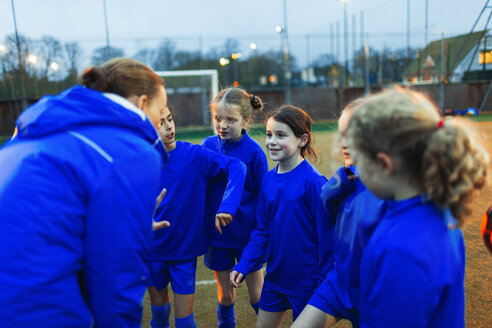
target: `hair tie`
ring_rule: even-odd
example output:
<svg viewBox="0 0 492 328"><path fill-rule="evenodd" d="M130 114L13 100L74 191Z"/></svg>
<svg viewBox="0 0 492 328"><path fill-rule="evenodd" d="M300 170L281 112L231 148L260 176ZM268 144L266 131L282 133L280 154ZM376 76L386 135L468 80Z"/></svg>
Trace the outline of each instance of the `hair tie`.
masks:
<svg viewBox="0 0 492 328"><path fill-rule="evenodd" d="M256 102L255 99L257 97L252 94L250 94L250 102L253 108L255 109L255 104Z"/></svg>
<svg viewBox="0 0 492 328"><path fill-rule="evenodd" d="M444 120L442 119L440 119L437 124L437 130L438 130L443 127L444 123Z"/></svg>

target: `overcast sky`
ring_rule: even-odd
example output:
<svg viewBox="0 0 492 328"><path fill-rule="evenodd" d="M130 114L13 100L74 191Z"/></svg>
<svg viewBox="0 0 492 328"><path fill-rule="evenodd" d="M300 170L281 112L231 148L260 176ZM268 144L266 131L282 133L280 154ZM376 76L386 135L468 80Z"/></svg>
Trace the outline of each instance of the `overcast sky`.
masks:
<svg viewBox="0 0 492 328"><path fill-rule="evenodd" d="M203 51L223 45L227 38L238 39L243 54L248 55L250 42L256 42L258 51L280 49L280 38L274 27L283 24L282 0L106 0L111 45L124 48L126 55L131 56L142 48L153 48L162 40L168 38L174 41L179 49L199 50L199 36L203 37ZM34 39L48 34L64 42L77 41L84 50L82 64L87 66L93 49L105 45L106 41L102 0L14 0L18 29L19 33ZM297 57L300 66L331 50L330 28L340 22L342 35L340 56L343 60L343 3L336 0L287 0L289 44L292 54ZM352 16L356 15L356 45L360 48L360 15L363 10L365 19L364 30L369 36L369 44L376 48L382 48L384 44L393 49L407 47L407 0L348 0L349 52L352 48ZM440 33L451 36L469 32L487 0L428 0L429 31L428 36L429 41L440 38ZM423 48L425 37L425 0L410 0L410 46ZM4 40L5 36L14 32L14 27L11 0L0 0L0 41ZM487 9L476 29L483 29L491 9Z"/></svg>

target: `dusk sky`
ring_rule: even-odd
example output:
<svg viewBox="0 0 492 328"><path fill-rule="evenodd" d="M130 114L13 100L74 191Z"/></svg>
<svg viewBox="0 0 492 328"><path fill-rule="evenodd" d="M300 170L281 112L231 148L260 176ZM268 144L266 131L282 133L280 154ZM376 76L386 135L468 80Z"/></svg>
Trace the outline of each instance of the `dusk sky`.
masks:
<svg viewBox="0 0 492 328"><path fill-rule="evenodd" d="M178 49L199 50L199 36L203 37L203 51L207 52L211 48L220 48L228 37L239 41L240 49L246 56L250 53L249 42L256 42L258 51L280 49L280 37L274 27L283 25L282 0L138 0L106 0L111 45L125 49L125 55L130 56L143 48L155 48L161 40L170 39L175 42ZM81 65L88 65L92 50L105 45L106 41L102 0L14 0L19 34L35 39L47 34L65 42L77 41L84 50ZM344 59L343 42L343 3L336 0L287 0L289 44L291 52L297 59L300 66L331 50L330 28L339 21L341 26L340 59ZM360 49L360 14L364 11L365 31L369 36L369 44L380 50L385 44L392 49L407 47L407 0L348 0L349 53L352 51L352 16L356 15L356 46ZM469 32L485 4L486 0L428 0L429 16L428 41L439 39L442 31L446 37ZM410 46L423 48L425 39L425 0L410 0ZM0 43L9 34L14 33L14 27L11 0L0 0ZM491 9L487 9L475 30L483 29Z"/></svg>

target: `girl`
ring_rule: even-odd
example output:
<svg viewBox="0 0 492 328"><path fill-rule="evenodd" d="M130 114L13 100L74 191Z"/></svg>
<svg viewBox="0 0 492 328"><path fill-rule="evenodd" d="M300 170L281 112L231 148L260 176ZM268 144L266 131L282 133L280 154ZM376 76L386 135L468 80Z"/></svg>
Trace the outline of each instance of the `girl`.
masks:
<svg viewBox="0 0 492 328"><path fill-rule="evenodd" d="M388 210L373 234L362 255L361 266L359 311L361 327L464 327L464 289L465 255L463 238L460 228L468 211L467 204L474 192L485 185L488 165L488 154L474 139L465 122L454 118L444 121L430 101L417 92L397 88L364 98L359 109L351 119L346 133L355 161L359 166L360 177L367 187L378 197L388 200Z"/></svg>
<svg viewBox="0 0 492 328"><path fill-rule="evenodd" d="M292 327L327 327L336 323L337 318L344 318L350 320L353 326L358 327L358 317L356 308L359 291L359 275L362 252L376 226L380 221L385 211L385 202L376 198L364 185L359 179L357 167L353 166L351 151L347 144L346 133L350 118L357 109L360 100L355 100L343 110L338 122L338 128L340 135L340 148L345 161L345 166L339 169L323 187L321 196L330 218L335 224L334 256L335 260L334 267L328 274Z"/></svg>
<svg viewBox="0 0 492 328"><path fill-rule="evenodd" d="M240 205L233 222L223 229L223 234L210 229L211 246L205 257L204 262L206 266L214 271L217 282L218 294L217 314L219 327L235 327L234 305L235 299L235 291L229 283L229 273L241 256L242 252L250 237L251 231L257 226L256 213L258 194L262 180L268 169L267 161L264 151L258 143L249 137L245 129L253 110L261 110L263 106L260 98L250 94L239 88L229 88L221 91L211 104L211 111L215 127L218 135L209 137L203 140L202 145L207 148L219 154L225 154L239 159L247 166L247 173ZM246 280L251 304L256 313L258 310L258 303L263 283L263 263L259 261ZM207 217L212 217L216 212L226 185L225 177L218 177L209 187L207 205Z"/></svg>
<svg viewBox="0 0 492 328"><path fill-rule="evenodd" d="M266 147L271 159L279 164L265 176L261 190L257 216L258 226L254 231L241 259L230 274L230 283L235 287L240 287L242 279L247 276L262 258L263 254L268 254L267 263L267 271L259 305L260 309L256 327L278 327L285 310L292 308L294 321L302 310L314 291L333 264L331 228L320 197L321 188L327 180L304 158L308 155L316 160L316 153L313 147L311 131L311 119L305 112L296 107L288 105L277 109L268 120L266 130Z"/></svg>
<svg viewBox="0 0 492 328"><path fill-rule="evenodd" d="M175 313L175 327L196 327L193 314L193 306L197 257L206 253L208 245L204 212L206 190L211 178L223 173L227 176L227 185L215 218L216 229L220 231L234 216L240 203L246 172L246 168L242 162L231 157L216 154L200 146L180 141L175 142L175 127L173 117L167 106L161 114L161 125L159 133L170 156L164 164L162 171L162 184L167 190L166 196L158 208L156 214L156 221L166 220L171 223L170 228L155 232L149 263L152 276L151 283L148 289L151 302L152 319L150 323L153 328L170 327L169 322L170 306L167 286L170 281L174 293Z"/></svg>
<svg viewBox="0 0 492 328"><path fill-rule="evenodd" d="M71 88L56 96L47 96L24 111L17 120L18 133L0 152L0 315L3 327L135 327L141 326L142 304L148 277L147 261L152 239L151 218L154 211L163 161L167 154L156 130L167 99L162 79L140 62L130 59L118 58L86 70L81 77L82 84Z"/></svg>

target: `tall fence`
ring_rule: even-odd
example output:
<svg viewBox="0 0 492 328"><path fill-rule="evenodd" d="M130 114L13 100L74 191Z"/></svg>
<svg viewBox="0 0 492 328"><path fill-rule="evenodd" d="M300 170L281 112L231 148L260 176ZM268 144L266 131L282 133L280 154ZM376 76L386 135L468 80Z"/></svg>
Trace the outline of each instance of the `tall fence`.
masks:
<svg viewBox="0 0 492 328"><path fill-rule="evenodd" d="M311 88L292 88L292 104L302 108L315 120L335 119L346 104L357 97L364 95L364 88L358 87L341 89L327 88ZM485 82L468 82L448 84L444 85L444 108L451 108L462 110L470 107L479 108L490 83ZM169 94L168 102L174 106L177 126L203 126L205 121L203 116L202 97L201 93L191 93L189 94ZM0 101L0 135L7 136L12 134L17 116L21 113L24 107L21 100ZM275 89L251 91L262 99L265 105L264 114L255 117L256 121L262 121L267 113L285 103L284 91L280 89ZM427 85L412 85L411 88L428 95L438 105L440 84L429 84ZM484 105L484 111L492 111L492 94ZM383 89L379 86L372 86L370 92L377 92ZM31 105L37 99L31 99L26 102Z"/></svg>

